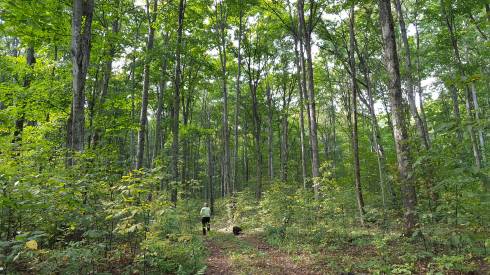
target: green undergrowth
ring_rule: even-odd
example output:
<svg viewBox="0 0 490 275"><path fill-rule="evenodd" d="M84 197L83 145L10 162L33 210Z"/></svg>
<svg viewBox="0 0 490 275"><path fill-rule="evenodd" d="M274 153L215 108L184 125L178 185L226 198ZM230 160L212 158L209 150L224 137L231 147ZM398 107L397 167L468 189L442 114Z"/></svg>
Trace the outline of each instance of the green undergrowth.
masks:
<svg viewBox="0 0 490 275"><path fill-rule="evenodd" d="M92 175L86 175L78 179L78 184L73 184L72 178L58 179L40 177L21 179L15 187L16 194L15 214L18 219L24 222L17 230L16 235L0 241L0 273L13 274L196 274L205 268L206 252L200 232L199 210L202 202L191 198L179 200L176 207L169 202L170 194L152 189L157 180L152 173L136 171L117 179L103 181L93 184L96 177ZM31 192L36 192L38 196L33 196Z"/></svg>
<svg viewBox="0 0 490 275"><path fill-rule="evenodd" d="M377 274L478 274L488 272L490 260L488 252L490 243L488 229L476 223L455 225L442 218L437 221L422 216L418 227L411 236L405 236L402 231L400 210L395 207L385 209L366 207L365 226L360 226L356 210L349 206L355 206L354 193L338 192L333 188L322 188L329 193L317 202L310 192L297 189L286 183L279 182L274 184L265 192L261 201L257 202L251 192L243 192L228 201L226 205L235 205L235 209L228 217L233 219L232 223L242 226L246 232L255 228L263 228L265 238L269 244L292 255L295 261L302 261L307 257L312 269L331 272L347 272ZM460 213L460 221L471 214ZM442 210L439 215L444 216Z"/></svg>

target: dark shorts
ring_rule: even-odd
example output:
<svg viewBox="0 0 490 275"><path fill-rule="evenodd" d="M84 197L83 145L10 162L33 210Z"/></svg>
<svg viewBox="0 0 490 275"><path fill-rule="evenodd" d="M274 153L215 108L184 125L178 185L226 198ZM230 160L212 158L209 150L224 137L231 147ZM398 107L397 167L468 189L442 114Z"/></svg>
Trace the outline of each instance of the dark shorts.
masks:
<svg viewBox="0 0 490 275"><path fill-rule="evenodd" d="M210 223L210 217L202 217L202 225L205 226L205 225Z"/></svg>

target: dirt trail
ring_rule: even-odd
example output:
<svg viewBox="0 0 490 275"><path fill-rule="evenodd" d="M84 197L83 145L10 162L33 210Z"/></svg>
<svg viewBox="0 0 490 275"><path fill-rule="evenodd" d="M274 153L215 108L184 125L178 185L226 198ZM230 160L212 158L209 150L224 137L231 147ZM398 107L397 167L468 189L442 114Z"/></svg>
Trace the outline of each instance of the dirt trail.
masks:
<svg viewBox="0 0 490 275"><path fill-rule="evenodd" d="M206 242L210 255L207 261L207 269L205 274L232 274L231 269L231 265L219 246L217 245L215 241L209 240Z"/></svg>
<svg viewBox="0 0 490 275"><path fill-rule="evenodd" d="M208 266L206 274L303 274L322 274L311 270L306 266L307 261L301 257L301 264L295 263L290 255L270 246L263 240L259 234L246 234L236 237L228 233L216 232L207 237L206 243L209 250L210 255L207 262Z"/></svg>

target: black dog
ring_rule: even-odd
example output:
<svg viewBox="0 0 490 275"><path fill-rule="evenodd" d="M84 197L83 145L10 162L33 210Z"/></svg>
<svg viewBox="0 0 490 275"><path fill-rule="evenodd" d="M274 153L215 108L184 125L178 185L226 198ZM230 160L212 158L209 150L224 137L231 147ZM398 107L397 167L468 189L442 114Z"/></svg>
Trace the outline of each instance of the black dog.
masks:
<svg viewBox="0 0 490 275"><path fill-rule="evenodd" d="M241 234L242 230L241 228L237 226L233 226L233 234L236 236Z"/></svg>

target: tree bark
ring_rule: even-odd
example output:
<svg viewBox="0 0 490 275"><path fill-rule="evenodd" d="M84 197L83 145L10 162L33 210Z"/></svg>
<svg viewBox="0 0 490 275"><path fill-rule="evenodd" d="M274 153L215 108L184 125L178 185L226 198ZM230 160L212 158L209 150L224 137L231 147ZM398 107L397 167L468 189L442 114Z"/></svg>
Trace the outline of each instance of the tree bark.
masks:
<svg viewBox="0 0 490 275"><path fill-rule="evenodd" d="M475 112L476 123L480 124L480 110L479 108L477 95L476 86L474 82L472 82L471 85L471 92L473 105ZM478 129L478 137L479 141L482 160L482 165L486 164L485 146L484 133L481 126L479 124Z"/></svg>
<svg viewBox="0 0 490 275"><path fill-rule="evenodd" d="M234 190L229 190L231 189L230 178L230 147L228 119L228 102L227 79L227 74L226 39L226 26L227 16L225 8L223 2L218 2L216 8L217 26L216 26L218 37L218 45L221 67L222 86L223 102L223 115L222 119L224 156L223 167L224 194L234 193ZM219 6L219 12L217 11Z"/></svg>
<svg viewBox="0 0 490 275"><path fill-rule="evenodd" d="M104 65L101 92L99 96L99 105L98 109L103 112L103 105L105 102L108 93L109 85L112 74L112 64L116 53L116 49L114 45L114 41L111 40L109 44L109 48L107 52L107 59ZM93 147L96 147L101 137L102 133L102 129L96 128L93 133L91 140ZM112 35L116 35L119 33L120 25L119 20L119 16L111 23L111 29ZM92 98L92 112L95 108L96 102L96 98ZM119 6L119 1L116 1L116 5ZM94 117L92 115L91 119Z"/></svg>
<svg viewBox="0 0 490 275"><path fill-rule="evenodd" d="M298 3L299 29L299 36L304 38L304 43L306 55L306 67L307 71L306 84L308 97L307 102L309 109L309 114L308 116L310 124L310 140L312 159L312 176L314 180L314 186L315 198L319 199L319 187L317 179L320 176L319 171L319 158L318 149L317 126L316 113L314 88L313 69L313 63L311 51L311 42L312 22L314 19L312 14L314 3L310 0L310 16L308 26L305 24L304 11L304 0L299 0Z"/></svg>
<svg viewBox="0 0 490 275"><path fill-rule="evenodd" d="M406 73L408 92L407 90L407 95L409 106L410 113L415 122L418 134L421 141L425 149L429 149L429 139L427 131L421 118L418 113L415 101L414 82L410 48L408 41L407 32L405 24L403 12L400 0L395 0L399 23L401 35L402 40L405 52L405 57L406 67L407 73Z"/></svg>
<svg viewBox="0 0 490 275"><path fill-rule="evenodd" d="M455 60L456 58L456 65L459 71L462 81L466 81L466 74L461 57L459 49L458 42L455 32L454 19L453 11L451 6L449 6L449 14L444 3L441 0L442 13L450 35L451 45L453 49ZM470 90L467 84L465 84L464 88L466 96L466 110L468 117L469 122L467 125L467 129L470 139L473 151L473 155L475 162L476 167L479 169L481 168L481 153L479 149L475 134L472 125L473 115L474 117L473 109L472 98ZM452 4L450 0L450 5Z"/></svg>
<svg viewBox="0 0 490 275"><path fill-rule="evenodd" d="M242 4L242 0L240 0L239 30L238 31L238 65L237 63L238 68L236 80L236 96L235 105L234 128L234 145L232 173L232 178L231 176L232 184L232 189L236 191L236 185L238 178L237 167L238 169L238 158L239 138L238 134L239 120L239 112L241 104L241 65L242 61L241 48L242 41L243 23L243 13L244 15Z"/></svg>
<svg viewBox="0 0 490 275"><path fill-rule="evenodd" d="M417 81L417 85L418 89L417 91L419 96L420 116L427 134L429 131L425 112L424 103L423 91L421 83L420 52L420 41L419 36L418 21L418 17L416 13L415 18L416 44L416 59ZM428 139L429 145L430 147L430 137L428 134ZM416 4L418 4L418 1L416 1Z"/></svg>
<svg viewBox="0 0 490 275"><path fill-rule="evenodd" d="M383 205L384 208L386 208L386 188L390 197L392 204L395 204L395 195L391 186L391 183L385 179L386 169L386 158L381 136L378 120L375 112L373 94L372 95L373 87L371 80L370 71L366 59L367 53L365 52L361 54L358 50L357 43L356 46L356 50L358 53L362 72L363 70L364 80L366 84L367 99L366 104L371 119L372 137L373 148L376 153L377 158L378 170L379 182Z"/></svg>
<svg viewBox="0 0 490 275"><path fill-rule="evenodd" d="M380 16L380 22L384 47L384 61L389 77L390 105L393 118L393 122L395 145L398 167L398 172L402 187L405 223L405 232L410 235L416 225L416 194L413 179L413 174L410 156L410 149L409 145L405 118L403 114L403 106L399 64L397 53L393 20L391 10L391 5L390 0L379 0L378 4Z"/></svg>
<svg viewBox="0 0 490 275"><path fill-rule="evenodd" d="M287 69L285 64L283 71L283 79L282 88L283 92L282 97L281 123L281 152L280 156L281 158L281 180L285 183L288 179L288 171L289 149L289 124L288 120L289 116L289 106L291 101L292 89L290 91L287 86Z"/></svg>
<svg viewBox="0 0 490 275"><path fill-rule="evenodd" d="M175 74L173 103L172 114L172 132L173 136L172 143L172 156L171 163L172 177L174 185L178 183L179 177L178 165L179 153L179 119L181 79L181 54L182 44L183 28L186 0L180 0L179 3L178 29L177 32L177 44L175 58L176 56L175 65ZM172 186L171 199L175 205L177 201L177 186Z"/></svg>
<svg viewBox="0 0 490 275"><path fill-rule="evenodd" d="M135 168L138 169L142 168L144 164L145 140L148 122L147 118L148 98L150 71L151 56L151 52L153 48L154 40L154 34L155 30L153 24L155 22L157 10L157 5L158 1L154 0L153 5L153 11L150 11L150 0L147 0L146 12L148 19L148 38L146 48L144 68L143 84L142 99L140 117L140 122L138 134L138 141L136 157L136 161Z"/></svg>
<svg viewBox="0 0 490 275"><path fill-rule="evenodd" d="M90 58L92 21L94 8L94 0L73 0L72 19L72 32L71 51L72 55L73 97L71 115L72 119L71 124L71 149L80 152L84 150L84 143L85 117L84 113L85 97L84 91L87 72Z"/></svg>
<svg viewBox="0 0 490 275"><path fill-rule="evenodd" d="M24 101L23 105L17 108L21 108L20 112L20 116L15 121L15 127L12 142L14 146L14 151L17 150L16 155L20 155L20 147L22 140L22 136L24 128L25 118L25 107L26 103ZM26 63L32 71L34 65L36 61L34 54L34 48L32 45L27 48L26 55ZM23 88L29 88L31 81L31 73L27 73L24 79L23 84Z"/></svg>
<svg viewBox="0 0 490 275"><path fill-rule="evenodd" d="M268 117L268 172L269 180L272 181L274 177L273 160L273 131L272 126L273 128L272 121L273 116L272 113L272 102L271 89L269 83L267 83L266 92L267 97Z"/></svg>
<svg viewBox="0 0 490 275"><path fill-rule="evenodd" d="M154 154L157 158L160 154L160 153L164 146L164 136L162 132L163 130L162 123L164 107L164 94L166 90L167 82L167 71L168 59L165 54L162 58L161 74L159 86L157 108L156 114L155 143L155 150ZM168 41L169 36L167 32L163 37L164 41L164 48L167 44L166 41Z"/></svg>
<svg viewBox="0 0 490 275"><path fill-rule="evenodd" d="M355 24L354 4L352 4L350 10L350 22L349 27L350 41L349 60L351 72L351 94L352 130L351 136L352 142L352 149L354 166L355 186L357 202L359 214L360 221L362 226L364 226L364 202L362 192L361 182L360 167L359 155L358 132L358 124L357 101L357 82L356 75L355 52L354 23Z"/></svg>
<svg viewBox="0 0 490 275"><path fill-rule="evenodd" d="M211 211L213 214L214 210L214 189L213 185L214 169L213 157L212 146L212 139L210 134L209 133L206 139L207 145L207 166L208 188L208 193ZM205 108L207 120L207 127L210 131L211 127L211 123L210 112L208 109L207 102L207 98L205 98Z"/></svg>
<svg viewBox="0 0 490 275"><path fill-rule="evenodd" d="M302 180L303 184L303 188L306 189L306 181L307 177L306 162L305 140L304 119L304 110L303 91L303 87L304 83L302 82L301 71L301 64L298 47L299 42L295 34L295 52L296 74L298 84L298 88L299 100L298 104L300 108L300 119L299 123L300 129L300 144L301 164Z"/></svg>

